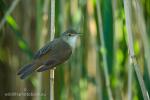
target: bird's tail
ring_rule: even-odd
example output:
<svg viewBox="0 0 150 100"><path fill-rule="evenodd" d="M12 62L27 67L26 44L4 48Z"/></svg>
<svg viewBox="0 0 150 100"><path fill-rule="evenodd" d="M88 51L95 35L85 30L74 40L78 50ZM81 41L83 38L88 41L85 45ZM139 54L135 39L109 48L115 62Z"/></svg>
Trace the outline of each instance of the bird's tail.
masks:
<svg viewBox="0 0 150 100"><path fill-rule="evenodd" d="M18 75L19 75L21 79L24 79L34 71L35 70L34 66L35 68L35 64L33 63L26 65L19 70L17 74Z"/></svg>

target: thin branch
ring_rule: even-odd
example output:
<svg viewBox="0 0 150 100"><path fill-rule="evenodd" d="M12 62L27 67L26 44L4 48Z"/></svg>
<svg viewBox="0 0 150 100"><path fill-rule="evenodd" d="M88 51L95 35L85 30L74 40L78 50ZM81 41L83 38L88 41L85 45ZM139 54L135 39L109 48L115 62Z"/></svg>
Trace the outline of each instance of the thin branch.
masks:
<svg viewBox="0 0 150 100"><path fill-rule="evenodd" d="M110 86L110 81L108 71L108 67L106 53L104 53L102 54L103 58L104 65L103 69L104 67L104 72L106 80L106 87L108 92L109 100L113 100L112 94ZM98 17L98 23L99 29L100 37L102 48L104 48L105 50L106 46L105 48L105 43L103 33L102 20L101 15L100 4L99 0L96 0L96 4L98 5L96 5Z"/></svg>
<svg viewBox="0 0 150 100"><path fill-rule="evenodd" d="M49 18L51 18L50 22L51 20L50 29L50 40L51 42L54 38L55 32L55 0L51 0L51 17ZM50 100L54 100L54 70L56 69L51 69L50 72Z"/></svg>
<svg viewBox="0 0 150 100"><path fill-rule="evenodd" d="M132 63L134 67L133 67L135 71L140 85L142 92L144 100L149 100L148 92L147 91L145 86L144 81L141 74L139 69L139 65L137 63L134 53L133 45L133 41L132 32L131 25L132 19L131 21L132 16L131 18L132 14L131 16L131 9L132 11L131 6L131 1L129 0L124 0L124 5L126 20L126 25L128 36L128 45L130 57L132 61Z"/></svg>
<svg viewBox="0 0 150 100"><path fill-rule="evenodd" d="M15 8L19 2L21 0L14 0L12 4L4 16L1 22L0 23L0 30L1 30L5 23L7 18L12 12Z"/></svg>

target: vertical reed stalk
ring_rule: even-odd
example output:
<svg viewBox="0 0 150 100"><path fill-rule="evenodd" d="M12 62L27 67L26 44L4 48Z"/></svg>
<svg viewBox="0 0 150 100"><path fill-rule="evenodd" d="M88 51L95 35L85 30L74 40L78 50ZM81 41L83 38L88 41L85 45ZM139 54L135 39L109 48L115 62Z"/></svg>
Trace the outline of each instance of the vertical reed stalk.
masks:
<svg viewBox="0 0 150 100"><path fill-rule="evenodd" d="M110 80L108 72L108 67L106 53L104 53L102 54L103 58L102 56L104 64L104 65L103 69L104 67L104 71L106 82L106 86L109 98L109 100L113 100L112 94L110 86ZM99 31L101 43L102 47L105 48L105 43L103 33L102 20L101 15L100 4L99 0L96 0L97 4L96 2L97 6L96 4L97 9L98 21Z"/></svg>
<svg viewBox="0 0 150 100"><path fill-rule="evenodd" d="M143 41L144 46L142 47L144 47L144 51L145 53L144 54L147 65L148 73L149 76L148 77L150 81L150 51L149 53L150 49L149 42L147 33L146 28L145 21L144 20L144 16L142 10L142 6L141 8L140 1L138 0L134 0L136 5L135 4L135 8L136 12L135 10L136 18L137 22L139 31L140 31L141 37Z"/></svg>
<svg viewBox="0 0 150 100"><path fill-rule="evenodd" d="M148 92L147 91L145 86L144 81L140 72L138 63L137 63L134 52L133 45L132 29L131 25L132 23L131 17L132 19L131 10L132 12L131 5L131 1L129 0L124 0L124 7L126 19L126 25L128 36L127 34L128 38L128 44L127 42L129 50L130 58L132 62L130 63L132 64L138 79L138 81L140 85L144 100L149 100Z"/></svg>
<svg viewBox="0 0 150 100"><path fill-rule="evenodd" d="M51 42L54 38L55 32L55 0L51 0L51 12L50 16L51 14L50 19L51 17L50 22L50 40ZM54 70L56 69L50 69L50 100L54 100Z"/></svg>
<svg viewBox="0 0 150 100"><path fill-rule="evenodd" d="M128 63L128 100L132 100L132 80L133 74L133 70L132 66Z"/></svg>

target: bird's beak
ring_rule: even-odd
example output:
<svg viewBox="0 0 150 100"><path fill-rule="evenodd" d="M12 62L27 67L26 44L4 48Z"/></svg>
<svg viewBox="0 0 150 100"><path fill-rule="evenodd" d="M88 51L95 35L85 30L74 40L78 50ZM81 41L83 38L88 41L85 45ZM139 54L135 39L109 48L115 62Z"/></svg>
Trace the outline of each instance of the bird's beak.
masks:
<svg viewBox="0 0 150 100"><path fill-rule="evenodd" d="M82 33L77 33L78 36L82 36L84 34Z"/></svg>

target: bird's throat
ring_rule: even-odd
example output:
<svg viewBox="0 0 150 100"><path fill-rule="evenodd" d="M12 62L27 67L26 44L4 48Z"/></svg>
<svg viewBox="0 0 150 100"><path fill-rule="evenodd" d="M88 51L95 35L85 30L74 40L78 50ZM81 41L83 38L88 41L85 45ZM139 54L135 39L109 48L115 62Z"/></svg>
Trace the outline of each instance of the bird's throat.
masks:
<svg viewBox="0 0 150 100"><path fill-rule="evenodd" d="M73 37L64 38L63 40L66 42L74 49L76 44L77 38L77 36L73 36Z"/></svg>

